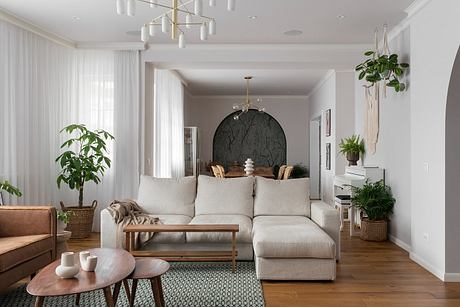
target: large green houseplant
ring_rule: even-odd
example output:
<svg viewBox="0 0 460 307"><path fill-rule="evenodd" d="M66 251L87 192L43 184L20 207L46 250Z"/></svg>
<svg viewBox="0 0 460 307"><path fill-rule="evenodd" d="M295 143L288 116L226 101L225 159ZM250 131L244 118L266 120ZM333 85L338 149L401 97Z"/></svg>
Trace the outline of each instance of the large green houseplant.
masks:
<svg viewBox="0 0 460 307"><path fill-rule="evenodd" d="M14 195L18 197L22 196L22 194L20 190L16 187L12 185L9 181L5 180L6 181L0 181L0 205L3 205L2 191L4 191L12 195Z"/></svg>
<svg viewBox="0 0 460 307"><path fill-rule="evenodd" d="M362 140L359 135L351 135L353 136L343 139L341 139L341 141L339 145L340 151L346 158L349 162L349 166L356 165L357 165L357 161L360 159L360 155L362 156L365 152L365 147L363 138Z"/></svg>
<svg viewBox="0 0 460 307"><path fill-rule="evenodd" d="M111 165L111 160L108 155L106 140L114 140L111 134L103 130L89 130L84 124L71 124L61 130L61 133L65 133L69 135L69 139L62 144L61 149L66 149L56 159L62 169L57 179L57 184L59 188L63 182L68 185L70 189L79 191L78 206L66 207L61 200L61 206L63 211L73 211L72 216L66 228L72 232L72 237L77 238L83 238L88 237L91 231L95 209L98 201L94 200L91 206L84 206L84 187L86 182L93 182L97 184L101 182L101 178L105 172Z"/></svg>
<svg viewBox="0 0 460 307"><path fill-rule="evenodd" d="M361 187L352 187L353 193L351 200L353 207L360 209L363 213L363 217L361 223L361 238L370 241L385 241L387 238L387 223L393 211L395 200L392 195L391 188L385 184L383 180L373 183L368 181Z"/></svg>

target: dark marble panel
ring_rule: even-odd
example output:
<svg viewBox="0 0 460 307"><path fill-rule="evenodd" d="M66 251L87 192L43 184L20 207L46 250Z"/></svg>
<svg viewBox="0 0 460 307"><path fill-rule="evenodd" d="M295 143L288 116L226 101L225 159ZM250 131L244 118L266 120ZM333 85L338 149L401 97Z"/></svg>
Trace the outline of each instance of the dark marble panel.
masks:
<svg viewBox="0 0 460 307"><path fill-rule="evenodd" d="M249 110L247 113L242 115L239 120L234 120L233 116L240 112L235 112L227 116L221 123L216 130L213 142L213 160L222 164L227 168L236 161L243 166L245 159L250 158L254 161L256 166L270 166L286 164L286 138L283 130L279 123L270 115L265 112L260 112L256 110Z"/></svg>

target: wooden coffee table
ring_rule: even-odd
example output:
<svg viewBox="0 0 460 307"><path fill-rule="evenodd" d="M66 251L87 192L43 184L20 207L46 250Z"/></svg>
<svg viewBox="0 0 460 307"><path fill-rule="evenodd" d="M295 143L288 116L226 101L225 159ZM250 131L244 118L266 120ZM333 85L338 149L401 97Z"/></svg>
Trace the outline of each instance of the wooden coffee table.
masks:
<svg viewBox="0 0 460 307"><path fill-rule="evenodd" d="M115 306L117 300L113 298L118 296L122 281L130 275L135 270L135 259L129 252L119 249L99 248L89 249L90 254L98 257L98 263L95 272L86 272L82 270L73 278L69 279L63 279L55 274L55 269L60 264L60 260L57 260L47 266L36 275L27 286L27 292L36 297L35 306L38 307L43 306L45 297L59 296L76 294L76 304L79 304L80 294L86 292L102 289L103 290L106 302L109 307ZM114 293L112 297L110 286L115 284Z"/></svg>
<svg viewBox="0 0 460 307"><path fill-rule="evenodd" d="M126 248L134 257L153 257L160 258L166 261L232 261L232 272L236 272L236 258L237 254L236 245L236 233L239 232L239 224L180 224L172 225L156 224L154 225L130 225L125 227L124 231L126 234ZM134 245L134 234L140 232L153 232L157 233L162 232L227 232L232 234L232 247L231 251L190 251L185 250L163 251L147 251L135 250Z"/></svg>

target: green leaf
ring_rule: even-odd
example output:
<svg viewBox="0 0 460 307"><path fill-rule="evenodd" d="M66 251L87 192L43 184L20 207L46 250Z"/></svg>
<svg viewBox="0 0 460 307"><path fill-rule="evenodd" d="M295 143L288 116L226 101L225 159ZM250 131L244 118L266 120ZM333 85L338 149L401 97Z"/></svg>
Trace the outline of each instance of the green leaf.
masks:
<svg viewBox="0 0 460 307"><path fill-rule="evenodd" d="M373 51L367 51L363 54L366 56L370 56L375 54L375 52Z"/></svg>
<svg viewBox="0 0 460 307"><path fill-rule="evenodd" d="M365 71L362 71L359 75L359 80L362 80L366 74Z"/></svg>
<svg viewBox="0 0 460 307"><path fill-rule="evenodd" d="M400 63L399 65L403 68L408 68L409 66L409 64L407 63Z"/></svg>

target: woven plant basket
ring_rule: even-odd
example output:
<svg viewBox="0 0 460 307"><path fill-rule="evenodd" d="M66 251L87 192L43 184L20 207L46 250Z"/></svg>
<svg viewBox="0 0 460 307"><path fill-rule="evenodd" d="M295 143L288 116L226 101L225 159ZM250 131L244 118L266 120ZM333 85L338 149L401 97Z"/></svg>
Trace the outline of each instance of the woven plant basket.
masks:
<svg viewBox="0 0 460 307"><path fill-rule="evenodd" d="M97 206L97 202L98 201L94 200L91 206L83 206L82 208L76 207L66 207L62 201L60 202L62 210L65 212L69 211L73 212L69 222L67 225L66 230L71 232L71 238L75 238L80 239L89 237L92 230L93 220L94 216L94 212Z"/></svg>
<svg viewBox="0 0 460 307"><path fill-rule="evenodd" d="M372 221L367 218L363 218L361 222L361 233L360 235L361 239L368 241L386 241L387 239L387 220Z"/></svg>

